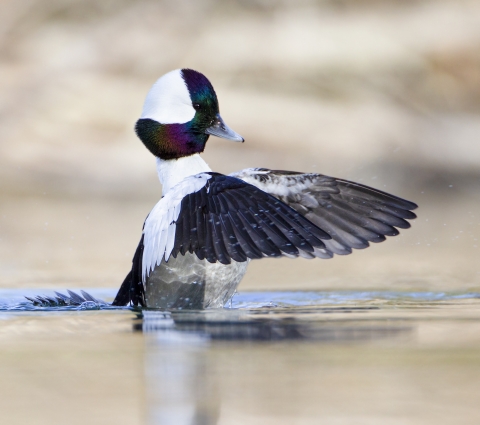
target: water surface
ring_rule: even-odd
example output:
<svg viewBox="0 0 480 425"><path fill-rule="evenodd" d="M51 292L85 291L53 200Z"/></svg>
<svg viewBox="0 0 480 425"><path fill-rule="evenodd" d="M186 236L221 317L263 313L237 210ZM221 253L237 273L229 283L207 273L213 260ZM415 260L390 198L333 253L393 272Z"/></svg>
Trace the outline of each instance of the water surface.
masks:
<svg viewBox="0 0 480 425"><path fill-rule="evenodd" d="M66 308L33 308L24 303L23 295L53 295L51 290L0 290L0 369L3 378L0 382L0 415L6 423L65 424L235 424L479 424L478 396L480 389L480 295L476 293L406 292L245 292L235 296L230 308L220 310L163 312L105 308L91 305ZM91 289L93 297L111 301L115 291L107 289Z"/></svg>

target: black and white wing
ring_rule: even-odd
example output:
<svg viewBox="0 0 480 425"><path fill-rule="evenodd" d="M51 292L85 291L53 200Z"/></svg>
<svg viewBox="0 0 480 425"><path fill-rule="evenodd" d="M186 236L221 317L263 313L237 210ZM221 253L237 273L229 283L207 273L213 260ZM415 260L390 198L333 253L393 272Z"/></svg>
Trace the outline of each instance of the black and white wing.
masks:
<svg viewBox="0 0 480 425"><path fill-rule="evenodd" d="M326 250L316 251L308 254L312 257L331 258L335 254L343 255L350 254L353 248L360 249L368 247L370 242L381 242L385 240L385 236L395 236L400 232L395 228L406 229L411 225L406 221L417 217L411 210L417 208L416 204L376 189L360 184L319 174L309 174L287 171L272 170L261 168L250 168L229 175L251 184L272 195L291 207L331 236L331 240L323 240Z"/></svg>
<svg viewBox="0 0 480 425"><path fill-rule="evenodd" d="M328 234L307 220L299 213L273 196L239 179L216 173L201 173L184 180L167 193L154 208L147 219L144 227L143 280L164 258L167 262L170 256L183 255L188 252L194 253L201 259L214 263L230 264L231 260L239 262L262 257L297 256L304 252L312 253L326 248L322 239L331 239Z"/></svg>
<svg viewBox="0 0 480 425"><path fill-rule="evenodd" d="M325 240L331 239L327 233L313 224L296 211L275 197L240 179L215 173L202 173L187 178L168 191L152 210L144 224L143 235L134 258L132 270L127 276L114 301L114 305L124 305L129 302L143 304L143 284L153 269L164 260L190 252L212 263L230 264L232 260L242 262L256 258L286 256L295 257L299 256L326 255Z"/></svg>

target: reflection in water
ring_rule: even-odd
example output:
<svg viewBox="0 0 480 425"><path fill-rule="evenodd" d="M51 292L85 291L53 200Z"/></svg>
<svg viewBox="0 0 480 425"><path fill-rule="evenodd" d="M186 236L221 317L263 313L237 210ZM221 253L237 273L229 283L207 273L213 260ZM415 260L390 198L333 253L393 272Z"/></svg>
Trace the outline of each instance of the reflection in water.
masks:
<svg viewBox="0 0 480 425"><path fill-rule="evenodd" d="M143 332L146 337L145 373L147 392L149 423L155 425L171 424L182 425L210 425L217 424L220 416L221 398L219 383L222 378L218 373L212 355L212 349L218 341L251 343L268 342L281 342L316 341L327 342L372 340L393 337L412 330L412 326L356 325L352 322L314 320L313 316L326 313L368 312L372 307L361 308L293 309L223 310L188 312L163 312L143 310L134 325L134 330Z"/></svg>
<svg viewBox="0 0 480 425"><path fill-rule="evenodd" d="M331 308L300 309L250 310L217 310L189 312L161 312L144 310L139 316L140 321L134 324L134 329L146 333L155 333L158 340L166 341L174 340L183 341L188 337L193 340L201 340L205 342L217 340L226 341L280 341L295 340L318 341L344 341L369 340L394 336L412 328L403 326L384 326L377 323L373 325L365 325L331 322L323 320L319 321L317 315L322 314L349 313L353 312L360 313L379 309L375 307Z"/></svg>
<svg viewBox="0 0 480 425"><path fill-rule="evenodd" d="M146 341L147 347L145 357L145 370L148 407L148 420L150 424L208 425L217 423L220 407L219 397L215 379L210 376L207 365L208 345L208 340L203 334L187 331L181 332L175 329L175 322L169 313L149 312L145 311L143 322L135 325L134 329L149 332L157 331L149 336Z"/></svg>
<svg viewBox="0 0 480 425"><path fill-rule="evenodd" d="M148 420L150 424L203 425L217 424L220 408L220 399L215 377L208 376L207 357L208 351L200 341L190 335L185 335L184 340L168 341L161 341L159 346L154 341L150 341L151 346L146 350L145 368L148 410Z"/></svg>

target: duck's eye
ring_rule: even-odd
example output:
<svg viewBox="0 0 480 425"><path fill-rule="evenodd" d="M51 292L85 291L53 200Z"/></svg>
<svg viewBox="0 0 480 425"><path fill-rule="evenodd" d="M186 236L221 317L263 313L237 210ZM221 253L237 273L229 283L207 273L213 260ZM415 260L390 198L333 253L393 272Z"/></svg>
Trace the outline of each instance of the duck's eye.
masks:
<svg viewBox="0 0 480 425"><path fill-rule="evenodd" d="M193 106L195 110L199 110L200 108L200 104L196 103L194 103Z"/></svg>

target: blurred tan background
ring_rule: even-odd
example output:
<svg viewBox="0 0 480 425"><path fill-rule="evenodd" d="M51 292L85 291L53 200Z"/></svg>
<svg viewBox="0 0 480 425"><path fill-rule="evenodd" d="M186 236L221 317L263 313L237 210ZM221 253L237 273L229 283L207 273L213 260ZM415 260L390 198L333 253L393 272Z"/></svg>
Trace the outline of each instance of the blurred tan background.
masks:
<svg viewBox="0 0 480 425"><path fill-rule="evenodd" d="M225 122L247 139L243 146L211 138L204 156L214 170L226 173L253 166L316 172L359 181L417 202L420 206L413 228L386 242L355 254L327 261L271 260L254 261L240 289L368 289L480 291L480 262L478 244L480 230L480 3L476 0L420 0L184 1L2 0L0 12L0 287L72 288L118 287L128 270L140 236L143 220L161 195L153 158L136 138L133 129L148 89L159 76L175 68L188 67L204 72L215 86Z"/></svg>

